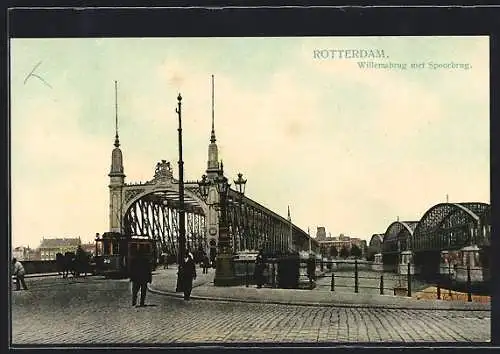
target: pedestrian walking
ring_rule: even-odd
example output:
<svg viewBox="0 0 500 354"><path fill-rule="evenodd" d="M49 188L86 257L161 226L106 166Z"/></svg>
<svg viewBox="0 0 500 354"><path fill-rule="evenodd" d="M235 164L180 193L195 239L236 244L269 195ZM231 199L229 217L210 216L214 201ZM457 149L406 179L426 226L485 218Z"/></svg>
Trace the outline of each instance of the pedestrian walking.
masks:
<svg viewBox="0 0 500 354"><path fill-rule="evenodd" d="M255 261L254 276L257 287L257 288L261 288L264 283L264 270L265 266L262 249L260 250L257 256Z"/></svg>
<svg viewBox="0 0 500 354"><path fill-rule="evenodd" d="M132 283L132 306L136 306L139 289L140 291L141 289L140 304L139 306L145 306L145 302L147 290L147 284L152 282L152 268L150 262L145 253L141 247L136 257L131 261L130 268L130 280Z"/></svg>
<svg viewBox="0 0 500 354"><path fill-rule="evenodd" d="M190 252L188 252L184 261L184 265L182 267L182 278L183 284L184 300L190 300L191 292L192 290L193 280L196 279L196 269L193 256Z"/></svg>
<svg viewBox="0 0 500 354"><path fill-rule="evenodd" d="M208 274L208 269L210 266L210 260L207 254L205 253L202 260L203 274Z"/></svg>
<svg viewBox="0 0 500 354"><path fill-rule="evenodd" d="M23 266L22 263L15 258L12 259L13 270L13 274L16 278L16 290L21 290L21 283L24 290L28 290L27 286L26 285L24 277L25 275L25 271Z"/></svg>
<svg viewBox="0 0 500 354"><path fill-rule="evenodd" d="M161 257L161 262L163 265L163 269L168 269L168 264L169 256L166 252L162 252Z"/></svg>
<svg viewBox="0 0 500 354"><path fill-rule="evenodd" d="M307 261L307 275L309 279L310 288L312 289L314 284L316 267L316 262L313 254L311 253Z"/></svg>

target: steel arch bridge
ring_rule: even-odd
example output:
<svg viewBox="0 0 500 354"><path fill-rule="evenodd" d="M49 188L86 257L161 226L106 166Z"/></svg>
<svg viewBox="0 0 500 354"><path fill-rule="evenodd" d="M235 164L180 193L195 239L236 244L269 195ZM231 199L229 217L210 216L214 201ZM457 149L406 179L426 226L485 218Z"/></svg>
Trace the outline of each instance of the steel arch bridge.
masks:
<svg viewBox="0 0 500 354"><path fill-rule="evenodd" d="M367 260L372 260L375 254L379 254L382 252L383 238L384 234L373 234L369 242L368 247Z"/></svg>
<svg viewBox="0 0 500 354"><path fill-rule="evenodd" d="M396 221L389 225L383 237L382 250L383 254L390 254L399 253L403 251L411 250L414 231L419 221Z"/></svg>
<svg viewBox="0 0 500 354"><path fill-rule="evenodd" d="M373 248L375 250L381 251L382 247L384 234L373 234L369 242L369 247Z"/></svg>
<svg viewBox="0 0 500 354"><path fill-rule="evenodd" d="M157 164L157 169L153 179L145 183L123 184L120 191L123 201L120 206L120 210L116 210L120 219L121 230L126 234L146 236L155 240L161 251L177 256L178 252L179 218L179 182L174 178L169 162L163 161ZM234 252L264 250L268 255L277 256L290 253L292 246L295 251L308 250L310 236L296 225L255 201L230 188L228 195L226 206L231 245ZM186 216L186 247L194 252L206 252L218 242L218 216L214 206L207 203L201 195L198 182L186 181L184 185L184 208ZM311 250L319 253L319 243L311 238ZM208 217L216 222L207 222Z"/></svg>
<svg viewBox="0 0 500 354"><path fill-rule="evenodd" d="M419 222L413 234L413 245L412 249L415 253L422 252L449 250L458 250L465 246L476 245L480 247L485 245L489 245L490 239L490 205L485 203L475 202L467 203L440 203L430 208L423 216Z"/></svg>

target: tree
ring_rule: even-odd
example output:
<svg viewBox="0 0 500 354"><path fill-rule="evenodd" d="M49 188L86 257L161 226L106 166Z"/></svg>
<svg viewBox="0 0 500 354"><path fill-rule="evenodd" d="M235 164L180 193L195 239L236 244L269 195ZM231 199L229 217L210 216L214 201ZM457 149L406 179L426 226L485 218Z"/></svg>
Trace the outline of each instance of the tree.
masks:
<svg viewBox="0 0 500 354"><path fill-rule="evenodd" d="M345 246L342 246L342 247L340 251L340 257L344 258L344 259L348 257L349 257L350 253L349 249Z"/></svg>
<svg viewBox="0 0 500 354"><path fill-rule="evenodd" d="M351 247L351 251L350 251L352 256L356 258L360 258L362 255L362 250L355 244L354 243Z"/></svg>
<svg viewBox="0 0 500 354"><path fill-rule="evenodd" d="M330 248L329 253L332 258L334 258L338 256L338 251L337 249L333 244Z"/></svg>

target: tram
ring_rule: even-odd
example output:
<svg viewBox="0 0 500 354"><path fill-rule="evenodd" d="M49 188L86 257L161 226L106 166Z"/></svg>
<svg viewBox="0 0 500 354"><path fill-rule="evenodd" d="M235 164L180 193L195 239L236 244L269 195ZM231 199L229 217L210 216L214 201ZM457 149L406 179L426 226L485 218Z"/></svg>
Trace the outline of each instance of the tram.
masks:
<svg viewBox="0 0 500 354"><path fill-rule="evenodd" d="M115 232L106 232L101 235L97 234L96 239L96 254L95 258L96 268L96 274L103 275L109 277L118 277L122 278L128 276L130 269L131 260L137 255L139 250L143 249L146 255L149 259L153 269L157 266L158 253L155 241L146 236L132 235L126 235Z"/></svg>

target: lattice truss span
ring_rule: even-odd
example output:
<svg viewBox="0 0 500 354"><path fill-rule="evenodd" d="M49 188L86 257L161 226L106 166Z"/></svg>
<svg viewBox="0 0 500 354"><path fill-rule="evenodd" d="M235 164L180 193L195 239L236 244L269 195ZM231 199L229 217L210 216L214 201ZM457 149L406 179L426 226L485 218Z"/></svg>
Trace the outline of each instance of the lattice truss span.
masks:
<svg viewBox="0 0 500 354"><path fill-rule="evenodd" d="M368 248L369 252L374 254L381 253L382 251L383 240L384 234L373 234L369 242Z"/></svg>
<svg viewBox="0 0 500 354"><path fill-rule="evenodd" d="M398 253L404 251L411 250L412 246L412 240L414 231L419 221L396 221L391 224L386 231L383 237L382 250L383 254Z"/></svg>
<svg viewBox="0 0 500 354"><path fill-rule="evenodd" d="M178 222L179 206L179 197L176 191L165 190L146 194L133 201L127 209L124 216L124 227L125 233L130 234L147 236L153 238L157 243L163 252L177 256L178 248L178 244L179 226ZM196 251L202 251L207 249L207 242L205 222L205 214L203 208L195 200L186 195L185 200L185 208L186 222L185 226L186 234L186 245L189 250Z"/></svg>
<svg viewBox="0 0 500 354"><path fill-rule="evenodd" d="M232 242L232 246L235 251L254 250L263 249L266 254L273 255L278 255L288 253L292 248L299 251L308 250L309 246L309 235L286 219L282 217L251 199L241 195L234 190L230 190L227 201L228 221ZM319 245L316 240L311 240L311 250L315 252L319 251Z"/></svg>
<svg viewBox="0 0 500 354"><path fill-rule="evenodd" d="M434 206L426 212L419 222L413 234L413 250L416 252L422 251L443 250L457 250L465 246L474 245L481 247L488 246L490 242L491 225L490 220L490 205L485 203L475 202L468 203L441 203Z"/></svg>
<svg viewBox="0 0 500 354"><path fill-rule="evenodd" d="M147 236L155 240L162 251L177 256L178 249L180 197L178 181L174 179L170 163L163 160L157 166L154 178L148 182L136 184L125 184L119 187L123 200L122 207L111 212L120 215L120 223L124 232L128 234ZM298 251L310 250L314 252L319 252L319 244L305 232L287 220L260 204L230 188L226 203L227 220L232 249L236 252L247 250L252 251L263 249L268 255L277 255L289 253L292 249ZM217 221L208 225L207 215L217 218L216 205L208 205L201 193L197 182L185 182L184 187L184 207L186 218L186 246L192 251L207 251L212 237L218 233L212 229L217 226Z"/></svg>

